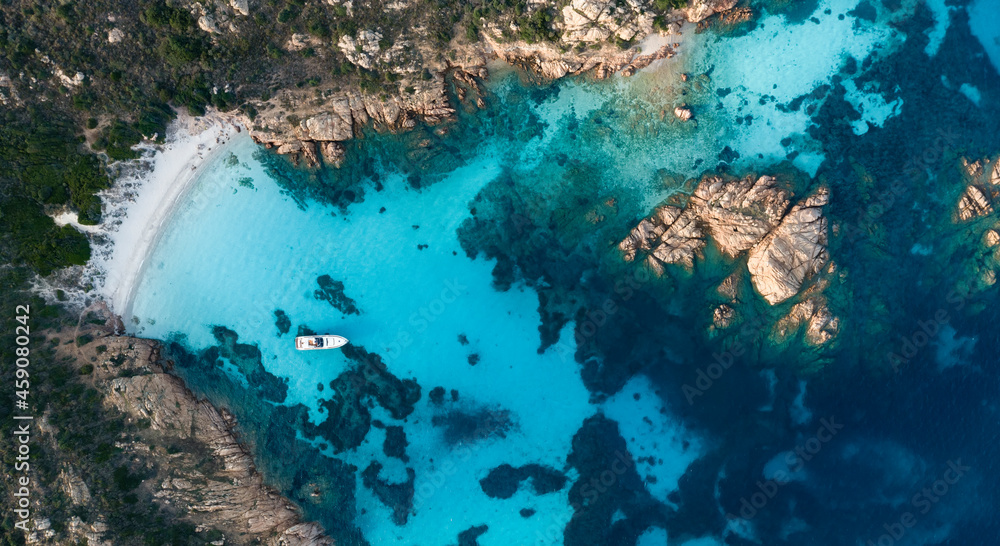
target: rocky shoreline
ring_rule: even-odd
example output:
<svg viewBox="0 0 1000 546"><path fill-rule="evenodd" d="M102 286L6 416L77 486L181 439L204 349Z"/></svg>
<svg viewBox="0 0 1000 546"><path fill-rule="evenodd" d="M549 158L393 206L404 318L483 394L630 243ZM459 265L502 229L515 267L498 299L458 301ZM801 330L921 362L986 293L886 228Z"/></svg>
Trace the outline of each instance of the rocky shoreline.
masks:
<svg viewBox="0 0 1000 546"><path fill-rule="evenodd" d="M56 357L74 360L78 369L87 368L86 379L101 394L103 405L120 413L128 423L138 423L141 433L123 437L116 445L130 456L145 477L137 488L148 494L161 508L196 526L197 530L212 529L222 532L222 536L210 544L264 544L276 546L334 545L319 523L304 521L299 507L266 483L254 462L250 450L242 444L235 419L230 413L196 397L182 379L170 373L173 363L164 358L160 341L115 335L121 328L120 318L113 317L103 326L81 325L73 334L86 343L60 344ZM64 543L63 539L110 546L116 542L103 534L108 528L100 517L94 522L71 521L64 537L52 531L42 512L36 520L35 530L28 538L29 543L46 544ZM69 460L61 472L64 477L58 486L74 505L90 502L90 492ZM49 339L61 340L52 333Z"/></svg>
<svg viewBox="0 0 1000 546"><path fill-rule="evenodd" d="M680 34L687 23L704 25L717 13L723 25L749 18L752 13L746 8L736 8L737 0L693 0L686 8L674 10L658 31L649 10L652 1L633 0L623 9L610 0L575 0L561 10L563 21L554 28L562 36L557 43L545 42L503 41L500 27L495 24L485 29L477 42L456 43L449 60L440 59L407 65L393 63L392 51L382 52L376 43L368 44L362 40L344 51L353 64L366 69L382 63L401 79L401 93L373 95L354 88L331 93L285 87L266 100L250 101L257 115L234 114L235 121L248 128L253 139L268 148L311 166L323 164L339 167L344 159L344 142L356 136L363 127L371 126L378 130L398 131L414 128L418 122L434 125L454 117L457 105L450 98L452 88L459 101L485 107L481 82L488 77L487 64L497 59L549 80L588 73L601 80L618 73L627 78L657 60L674 57L681 44L677 42L664 43L651 52L642 52L638 44L624 49L610 42L620 40L636 43L658 35L662 41ZM293 50L302 49L303 44L285 46ZM424 76L416 77L422 67Z"/></svg>

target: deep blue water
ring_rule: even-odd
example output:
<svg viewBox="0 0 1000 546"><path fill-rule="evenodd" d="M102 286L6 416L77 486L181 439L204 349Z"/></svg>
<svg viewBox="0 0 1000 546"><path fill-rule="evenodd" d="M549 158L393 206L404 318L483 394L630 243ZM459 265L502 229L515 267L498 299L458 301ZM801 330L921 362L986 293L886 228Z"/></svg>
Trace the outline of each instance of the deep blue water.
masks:
<svg viewBox="0 0 1000 546"><path fill-rule="evenodd" d="M126 316L135 334L168 340L179 372L195 390L235 412L268 480L324 525L340 544L687 544L988 544L996 536L997 454L996 287L988 279L1000 261L982 241L997 216L957 223L955 207L964 188L962 157L991 168L1000 156L996 4L825 1L809 9L792 6L723 33L686 34L683 55L625 79L544 84L504 67L493 66L482 112L463 104L457 121L398 135L369 134L349 145L349 160L340 170L299 168L237 137L207 165L156 248ZM746 258L728 259L710 246L690 271L671 265L661 277L623 260L616 244L662 200L687 195L705 173L776 175L797 201L822 186L831 191L829 250L834 269L823 273L822 295L841 325L834 341L816 347L798 330L781 339L775 326L805 294L771 307L745 283L734 300L717 291L730 274L745 279ZM291 344L297 332L331 332L352 339L344 351L300 353ZM725 330L712 327L712 310L725 301L739 310L738 324ZM681 123L670 114L682 102L694 110L697 122Z"/></svg>

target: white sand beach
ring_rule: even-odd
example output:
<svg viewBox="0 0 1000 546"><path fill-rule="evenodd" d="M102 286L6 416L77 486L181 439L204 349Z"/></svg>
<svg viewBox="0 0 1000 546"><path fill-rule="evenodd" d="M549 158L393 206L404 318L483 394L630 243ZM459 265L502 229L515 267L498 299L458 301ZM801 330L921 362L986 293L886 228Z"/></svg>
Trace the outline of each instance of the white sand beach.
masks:
<svg viewBox="0 0 1000 546"><path fill-rule="evenodd" d="M100 228L110 241L110 247L93 257L92 264L103 278L97 284L96 291L111 307L114 312L127 319L132 294L146 264L147 258L159 239L175 208L197 178L200 167L212 158L239 129L231 120L212 114L196 118L182 113L169 127L165 145L144 147L154 155L143 160L148 164L148 169L123 175L102 196L105 203L105 215Z"/></svg>

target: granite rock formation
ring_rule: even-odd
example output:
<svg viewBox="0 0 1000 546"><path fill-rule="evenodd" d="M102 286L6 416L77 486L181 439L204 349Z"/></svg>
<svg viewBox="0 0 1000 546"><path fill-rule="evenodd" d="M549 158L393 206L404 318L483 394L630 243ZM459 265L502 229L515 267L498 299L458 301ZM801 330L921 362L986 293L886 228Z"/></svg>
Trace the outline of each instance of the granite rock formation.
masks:
<svg viewBox="0 0 1000 546"><path fill-rule="evenodd" d="M732 10L737 0L694 0L685 8L666 13L661 30L654 28L653 0L572 0L568 3L547 1L529 3L529 11L548 10L561 15L549 24L558 39L531 43L510 39L513 21L484 21L476 42L454 40L448 45L454 54L447 60L429 53L434 49L421 34L405 35L389 46L377 28L360 28L353 34L341 36L333 46L359 69L390 73L400 81L400 92L376 95L353 88L318 94L308 89L284 88L266 99L250 101L258 114L252 119L241 114L234 114L257 142L314 167L323 163L338 167L343 159L343 142L352 138L360 127L370 125L382 130L403 130L414 127L419 120L433 125L454 116L456 107L449 98L448 74L458 81L487 78L486 64L497 58L551 80L592 71L600 79L618 73L627 76L659 59L673 57L680 43L666 43L649 52L636 45L623 49L611 42L636 44L666 28L671 34L680 33L684 22L700 23L714 14ZM206 34L237 33L239 22L252 12L246 0L215 0L207 3L183 2ZM283 48L291 53L313 48L322 57L326 44L316 42L313 36L295 34ZM485 104L480 96L472 100L481 109ZM464 92L456 90L459 101L464 100Z"/></svg>
<svg viewBox="0 0 1000 546"><path fill-rule="evenodd" d="M787 191L779 187L775 178L768 176L727 179L717 176L707 176L697 186L684 209L668 203L657 207L652 216L642 220L619 245L626 261L633 261L640 251L646 255L646 263L655 271L662 274L665 264L678 264L690 269L701 255L709 236L725 256L733 259L747 252L752 285L770 304L775 305L795 295L809 277L818 272L829 259L827 249L827 221L821 209L828 202L829 192L825 187L788 210L790 199Z"/></svg>
<svg viewBox="0 0 1000 546"><path fill-rule="evenodd" d="M829 259L827 244L827 221L821 209L828 203L829 193L826 188L822 188L814 194L792 208L777 227L749 252L748 267L754 287L772 306L796 295L806 279L818 272Z"/></svg>
<svg viewBox="0 0 1000 546"><path fill-rule="evenodd" d="M94 382L105 394L105 403L116 408L131 419L148 420L150 436L156 438L156 445L181 443L189 447L179 453L165 454L158 474L146 481L155 491L154 497L165 504L184 511L192 522L207 524L225 531L227 544L244 544L257 543L286 546L333 545L319 524L302 521L298 509L278 492L265 485L249 453L239 442L234 433L235 422L231 415L203 400L198 400L179 378L164 372L157 341L123 337L107 337L101 341L108 348L94 369ZM157 456L159 452L138 441L124 447ZM214 461L211 472L202 465L204 455Z"/></svg>

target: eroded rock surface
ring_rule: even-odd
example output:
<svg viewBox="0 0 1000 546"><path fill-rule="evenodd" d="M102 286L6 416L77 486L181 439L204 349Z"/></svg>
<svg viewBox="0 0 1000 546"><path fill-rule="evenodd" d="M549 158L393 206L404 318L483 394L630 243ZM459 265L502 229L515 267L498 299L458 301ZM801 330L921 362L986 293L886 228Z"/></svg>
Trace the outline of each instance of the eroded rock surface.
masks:
<svg viewBox="0 0 1000 546"><path fill-rule="evenodd" d="M958 219L962 221L967 221L979 217L988 215L992 213L993 209L983 190L977 186L969 184L959 201L958 206Z"/></svg>
<svg viewBox="0 0 1000 546"><path fill-rule="evenodd" d="M149 420L149 434L157 436L159 445L184 444L186 449L170 456L156 476L147 480L155 489L154 497L171 506L185 511L194 522L202 522L227 532L227 544L314 545L333 545L319 524L302 521L297 508L276 491L265 485L248 451L243 448L232 431L236 423L231 415L194 396L180 379L163 371L157 341L125 337L107 337L101 342L108 347L103 359L94 369L94 384L103 387L106 403L134 419ZM203 463L206 456L215 461L207 470Z"/></svg>
<svg viewBox="0 0 1000 546"><path fill-rule="evenodd" d="M805 339L808 344L815 346L823 345L833 340L839 332L839 318L833 315L823 297L818 296L809 298L794 305L786 316L777 322L772 331L772 338L780 343L786 340L803 326L806 326Z"/></svg>
<svg viewBox="0 0 1000 546"><path fill-rule="evenodd" d="M827 248L827 221L821 209L829 202L829 191L823 187L816 193L792 208L778 227L766 236L763 241L750 251L748 265L754 287L772 306L796 295L806 278L818 272L829 259Z"/></svg>
<svg viewBox="0 0 1000 546"><path fill-rule="evenodd" d="M754 288L772 305L782 302L797 293L807 278L819 271L829 258L827 250L827 221L822 212L829 199L828 189L823 188L789 210L790 197L787 191L779 187L775 178L768 176L728 179L709 175L698 184L685 208L667 204L657 207L652 216L642 220L619 245L626 261L634 261L640 252L646 254L646 262L655 271L662 272L664 264L675 264L692 268L696 258L700 257L709 236L724 254L731 259L749 251L748 266Z"/></svg>

